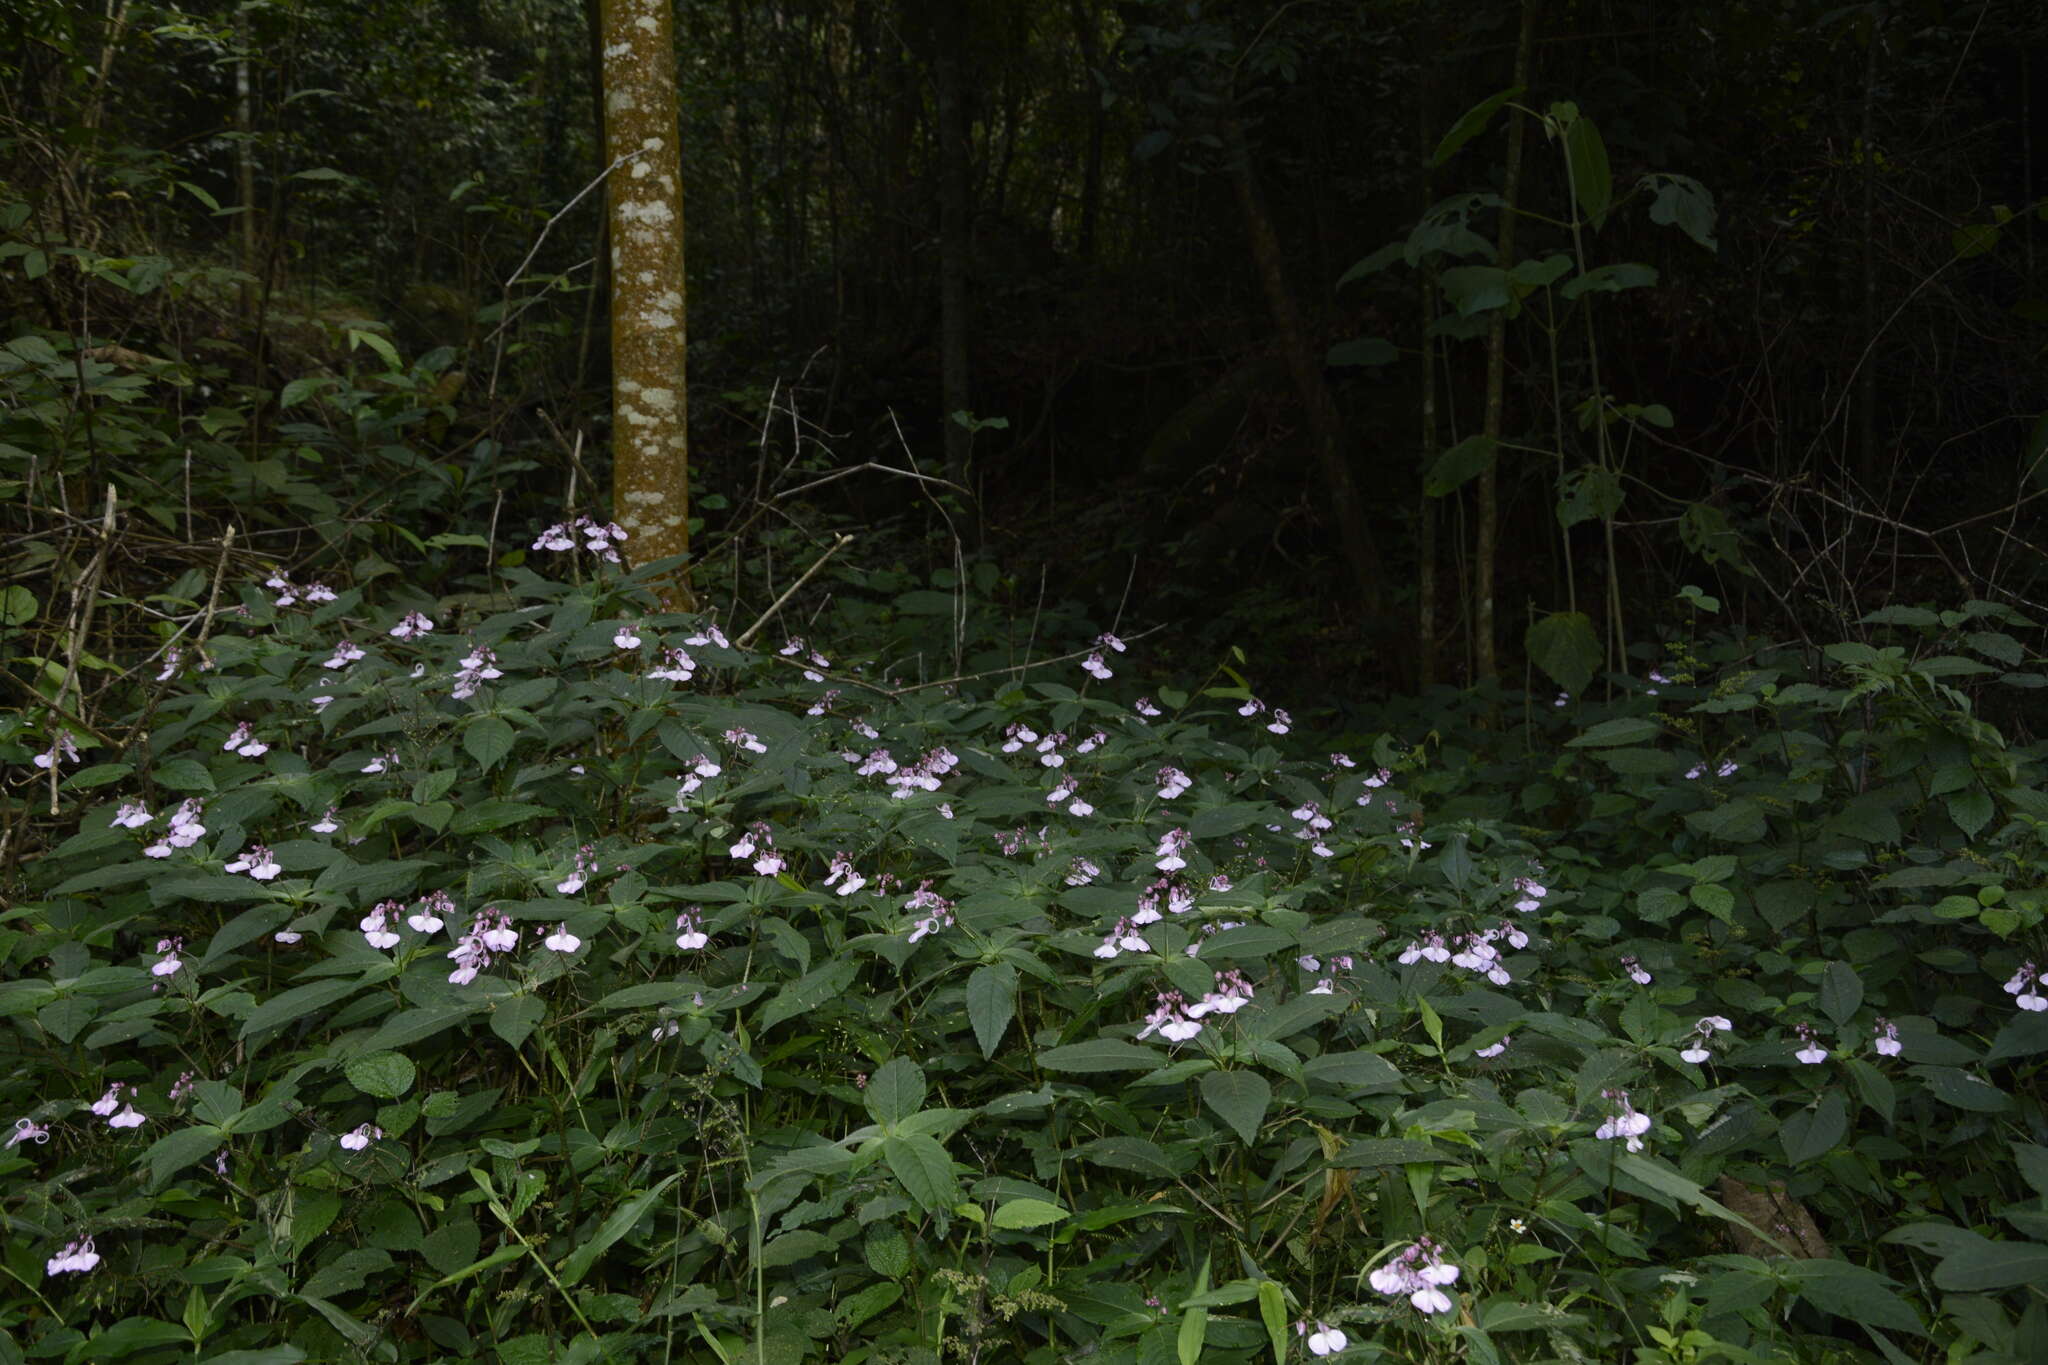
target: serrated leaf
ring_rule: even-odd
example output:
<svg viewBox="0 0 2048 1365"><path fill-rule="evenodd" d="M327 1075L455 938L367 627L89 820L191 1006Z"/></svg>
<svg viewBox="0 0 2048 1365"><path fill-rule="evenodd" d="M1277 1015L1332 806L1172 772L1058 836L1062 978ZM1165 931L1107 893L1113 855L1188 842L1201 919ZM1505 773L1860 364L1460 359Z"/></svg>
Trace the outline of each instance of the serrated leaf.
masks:
<svg viewBox="0 0 2048 1365"><path fill-rule="evenodd" d="M1585 613L1568 611L1550 614L1530 626L1525 635L1525 647L1531 662L1573 696L1582 693L1602 661L1603 650L1590 618Z"/></svg>
<svg viewBox="0 0 2048 1365"><path fill-rule="evenodd" d="M487 1019L492 1032L511 1047L519 1049L546 1015L546 1005L538 996L531 994L519 994L495 1002Z"/></svg>
<svg viewBox="0 0 2048 1365"><path fill-rule="evenodd" d="M1493 466L1498 446L1497 439L1482 433L1469 437L1444 451L1433 461L1425 479L1424 492L1431 497L1444 497Z"/></svg>
<svg viewBox="0 0 2048 1365"><path fill-rule="evenodd" d="M1271 1084L1256 1072L1239 1069L1207 1072L1201 1077L1200 1088L1205 1104L1231 1127L1247 1146L1255 1144L1262 1121L1271 1103Z"/></svg>
<svg viewBox="0 0 2048 1365"><path fill-rule="evenodd" d="M512 726L502 718L486 715L473 719L464 730L463 739L464 750L477 760L483 771L488 772L509 754L514 744L515 734Z"/></svg>
<svg viewBox="0 0 2048 1365"><path fill-rule="evenodd" d="M150 1170L151 1188L157 1188L179 1171L206 1158L219 1148L224 1138L223 1130L212 1124L200 1124L170 1132L152 1144L144 1156Z"/></svg>
<svg viewBox="0 0 2048 1365"><path fill-rule="evenodd" d="M1523 86L1512 86L1489 97L1466 111L1443 136L1433 153L1432 165L1441 166L1474 137L1481 133L1499 110L1524 92Z"/></svg>
<svg viewBox="0 0 2048 1365"><path fill-rule="evenodd" d="M996 1208L991 1219L994 1228L1009 1230L1022 1230L1044 1226L1067 1219L1072 1215L1058 1204L1027 1197L1008 1201Z"/></svg>
<svg viewBox="0 0 2048 1365"><path fill-rule="evenodd" d="M1637 745L1661 736L1664 728L1657 721L1646 717L1621 717L1598 723L1567 742L1567 747L1587 747Z"/></svg>
<svg viewBox="0 0 2048 1365"><path fill-rule="evenodd" d="M1038 1053L1038 1065L1048 1070L1081 1074L1124 1071L1151 1071L1165 1064L1168 1058L1158 1050L1115 1039L1100 1038L1054 1048Z"/></svg>
<svg viewBox="0 0 2048 1365"><path fill-rule="evenodd" d="M1015 968L1005 962L979 965L970 976L966 991L969 1019L984 1058L993 1056L1014 1015L1018 976Z"/></svg>
<svg viewBox="0 0 2048 1365"><path fill-rule="evenodd" d="M939 1141L925 1134L900 1134L883 1138L883 1156L891 1171L907 1193L928 1215L948 1208L958 1199L958 1189L953 1175L951 1162Z"/></svg>
<svg viewBox="0 0 2048 1365"><path fill-rule="evenodd" d="M238 1037L246 1039L263 1032L308 1017L356 992L361 986L355 981L327 980L289 989L258 1006L243 1023Z"/></svg>
<svg viewBox="0 0 2048 1365"><path fill-rule="evenodd" d="M887 1062L872 1075L862 1095L867 1110L877 1123L887 1126L900 1123L921 1109L927 1090L925 1077L921 1068L911 1059L900 1057Z"/></svg>
<svg viewBox="0 0 2048 1365"><path fill-rule="evenodd" d="M856 965L849 961L842 960L829 963L785 986L764 1006L755 1023L756 1032L763 1034L779 1023L804 1015L844 992L856 975Z"/></svg>
<svg viewBox="0 0 2048 1365"><path fill-rule="evenodd" d="M580 1244L563 1262L556 1275L566 1289L581 1280L602 1253L629 1233L663 1195L684 1173L679 1170L669 1174L651 1188L638 1194L614 1210L588 1239Z"/></svg>
<svg viewBox="0 0 2048 1365"><path fill-rule="evenodd" d="M416 1065L402 1053L383 1051L356 1057L346 1064L345 1073L350 1083L363 1093L379 1099L396 1099L408 1092L414 1083L417 1073Z"/></svg>
<svg viewBox="0 0 2048 1365"><path fill-rule="evenodd" d="M1612 178L1608 154L1592 118L1580 114L1565 130L1564 147L1574 195L1582 214L1597 229L1601 227L1612 202Z"/></svg>
<svg viewBox="0 0 2048 1365"><path fill-rule="evenodd" d="M1839 1091L1833 1091L1823 1097L1816 1107L1801 1110L1784 1120L1780 1129L1780 1139L1790 1164L1797 1166L1827 1154L1840 1144L1848 1130L1846 1101Z"/></svg>
<svg viewBox="0 0 2048 1365"><path fill-rule="evenodd" d="M1853 968L1842 962L1830 962L1825 968L1817 998L1818 1007L1838 1026L1846 1024L1861 1006L1865 995L1864 987L1860 977Z"/></svg>

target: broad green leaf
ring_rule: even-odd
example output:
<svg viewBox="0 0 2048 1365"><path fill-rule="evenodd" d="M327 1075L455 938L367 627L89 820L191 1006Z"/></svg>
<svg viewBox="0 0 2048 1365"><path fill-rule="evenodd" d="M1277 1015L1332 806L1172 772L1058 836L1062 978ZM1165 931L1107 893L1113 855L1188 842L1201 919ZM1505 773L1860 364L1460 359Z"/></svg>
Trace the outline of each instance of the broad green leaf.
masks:
<svg viewBox="0 0 2048 1365"><path fill-rule="evenodd" d="M1204 1103L1231 1127L1247 1146L1254 1144L1272 1097L1271 1085L1257 1071L1237 1070L1207 1072L1201 1077L1200 1087Z"/></svg>
<svg viewBox="0 0 2048 1365"><path fill-rule="evenodd" d="M1761 840L1769 830L1763 809L1755 802L1745 797L1735 799L1705 811L1692 812L1685 817L1686 824L1702 836L1733 843L1749 843Z"/></svg>
<svg viewBox="0 0 2048 1365"><path fill-rule="evenodd" d="M1842 962L1830 962L1824 970L1816 1004L1838 1026L1846 1024L1861 1007L1865 993L1861 978L1853 968Z"/></svg>
<svg viewBox="0 0 2048 1365"><path fill-rule="evenodd" d="M1589 747L1638 744L1660 737L1663 733L1663 726L1656 720L1645 717L1621 717L1600 722L1567 742L1567 747Z"/></svg>
<svg viewBox="0 0 2048 1365"><path fill-rule="evenodd" d="M1602 661L1603 650L1591 619L1583 612L1555 612L1532 624L1525 634L1525 647L1531 662L1573 696L1583 693Z"/></svg>
<svg viewBox="0 0 2048 1365"><path fill-rule="evenodd" d="M1424 491L1430 497L1444 497L1493 466L1498 446L1496 438L1479 433L1462 441L1439 454L1433 462L1425 478Z"/></svg>
<svg viewBox="0 0 2048 1365"><path fill-rule="evenodd" d="M1929 1092L1949 1106L1973 1112L2003 1112L2011 1108L2012 1100L2003 1090L1967 1072L1954 1067L1933 1065L1915 1065L1910 1071L1922 1080Z"/></svg>
<svg viewBox="0 0 2048 1365"><path fill-rule="evenodd" d="M511 725L500 717L485 715L473 719L464 730L463 743L465 751L477 760L483 771L488 772L509 754L514 744L515 734Z"/></svg>
<svg viewBox="0 0 2048 1365"><path fill-rule="evenodd" d="M580 1243L562 1264L556 1275L566 1289L580 1281L601 1254L628 1233L646 1216L668 1188L681 1178L683 1171L677 1170L669 1174L651 1188L638 1194L614 1210L588 1239Z"/></svg>
<svg viewBox="0 0 2048 1365"><path fill-rule="evenodd" d="M1303 1064L1302 1072L1305 1083L1364 1093L1386 1093L1398 1091L1402 1084L1402 1076L1399 1070L1382 1056L1364 1051L1345 1051L1319 1055Z"/></svg>
<svg viewBox="0 0 2048 1365"><path fill-rule="evenodd" d="M311 1016L359 990L362 983L346 980L327 980L289 989L254 1009L244 1022L239 1034L242 1039L248 1039L269 1029L283 1026Z"/></svg>
<svg viewBox="0 0 2048 1365"><path fill-rule="evenodd" d="M1285 1365L1287 1350L1287 1317L1284 1288L1274 1280L1262 1280L1258 1286L1258 1297L1262 1322L1267 1331L1269 1343L1273 1351L1275 1365Z"/></svg>
<svg viewBox="0 0 2048 1365"><path fill-rule="evenodd" d="M1024 1230L1048 1225L1070 1218L1069 1212L1056 1204L1033 1198L1022 1198L1004 1202L996 1208L992 1216L992 1224L995 1228L1009 1230Z"/></svg>
<svg viewBox="0 0 2048 1365"><path fill-rule="evenodd" d="M1566 300L1575 300L1587 292L1620 292L1628 289L1653 286L1658 282L1658 272L1651 266L1635 263L1621 263L1601 266L1584 273L1567 282L1559 292ZM1671 425L1668 420L1658 425Z"/></svg>
<svg viewBox="0 0 2048 1365"><path fill-rule="evenodd" d="M1612 178L1608 154L1593 119L1582 114L1572 120L1564 133L1564 148L1573 191L1581 213L1597 230L1604 225L1605 216L1612 204Z"/></svg>
<svg viewBox="0 0 2048 1365"><path fill-rule="evenodd" d="M1442 166L1468 142L1482 132L1498 111L1523 93L1524 86L1512 86L1489 97L1465 112L1444 135L1433 153L1432 166Z"/></svg>
<svg viewBox="0 0 2048 1365"><path fill-rule="evenodd" d="M1939 1288L1952 1292L1980 1292L2048 1283L2048 1244L1986 1241L1983 1245L1964 1248L1946 1256L1933 1270L1933 1280Z"/></svg>
<svg viewBox="0 0 2048 1365"><path fill-rule="evenodd" d="M384 1050L358 1057L347 1063L345 1072L350 1083L363 1093L381 1099L396 1099L411 1089L417 1074L415 1064L403 1054Z"/></svg>
<svg viewBox="0 0 2048 1365"><path fill-rule="evenodd" d="M1827 1154L1840 1144L1848 1132L1847 1106L1841 1091L1835 1090L1825 1095L1816 1107L1803 1109L1784 1120L1780 1129L1780 1139L1790 1164L1798 1166Z"/></svg>
<svg viewBox="0 0 2048 1365"><path fill-rule="evenodd" d="M198 1124L171 1132L155 1141L144 1155L150 1170L151 1189L160 1188L167 1179L181 1170L206 1158L219 1148L225 1136L223 1130L212 1124Z"/></svg>
<svg viewBox="0 0 2048 1365"><path fill-rule="evenodd" d="M489 1026L494 1034L516 1050L521 1046L546 1015L546 1004L539 996L529 993L522 993L495 1002L488 1016Z"/></svg>
<svg viewBox="0 0 2048 1365"><path fill-rule="evenodd" d="M1460 317L1470 318L1495 309L1508 308L1516 303L1512 278L1507 271L1495 266L1454 266L1443 270L1438 277L1441 291Z"/></svg>
<svg viewBox="0 0 2048 1365"><path fill-rule="evenodd" d="M1015 968L1006 963L980 964L970 975L966 991L969 1018L984 1059L993 1056L1014 1015L1018 976Z"/></svg>
<svg viewBox="0 0 2048 1365"><path fill-rule="evenodd" d="M1654 173L1643 178L1641 184L1655 187L1656 191L1649 213L1652 223L1677 226L1701 246L1710 251L1718 251L1718 244L1714 232L1717 212L1712 194L1691 177L1666 173Z"/></svg>
<svg viewBox="0 0 2048 1365"><path fill-rule="evenodd" d="M1121 1071L1150 1071L1164 1065L1168 1058L1157 1050L1116 1039L1101 1038L1054 1048L1037 1054L1038 1064L1047 1070L1082 1074Z"/></svg>
<svg viewBox="0 0 2048 1365"><path fill-rule="evenodd" d="M1612 471L1593 464L1585 464L1560 478L1558 502L1554 511L1560 526L1568 529L1591 520L1609 521L1617 514L1624 500L1624 492L1619 476Z"/></svg>
<svg viewBox="0 0 2048 1365"><path fill-rule="evenodd" d="M884 1159L902 1187L926 1213L936 1213L948 1208L958 1200L958 1189L953 1175L951 1161L938 1141L924 1133L886 1136L882 1141Z"/></svg>
<svg viewBox="0 0 2048 1365"><path fill-rule="evenodd" d="M360 346L367 347L383 360L388 372L403 373L404 367L395 348L389 340L373 332L352 328L346 330L350 351Z"/></svg>
<svg viewBox="0 0 2048 1365"><path fill-rule="evenodd" d="M877 1123L886 1126L900 1123L921 1109L927 1090L925 1076L918 1064L909 1058L899 1057L888 1061L872 1075L862 1095L867 1110Z"/></svg>
<svg viewBox="0 0 2048 1365"><path fill-rule="evenodd" d="M1896 1282L1862 1266L1844 1260L1828 1259L1795 1259L1784 1263L1784 1273L1791 1279L1798 1295L1820 1310L1867 1327L1925 1335L1925 1329L1912 1307L1891 1286ZM1939 1267L1935 1279L1940 1284Z"/></svg>
<svg viewBox="0 0 2048 1365"><path fill-rule="evenodd" d="M856 964L842 958L822 966L786 986L767 1002L756 1019L755 1032L763 1034L779 1023L808 1014L812 1010L843 993L857 974Z"/></svg>
<svg viewBox="0 0 2048 1365"><path fill-rule="evenodd" d="M1430 1143L1424 1140L1387 1138L1354 1141L1330 1159L1329 1164L1334 1167L1349 1169L1375 1168L1422 1163L1440 1163L1454 1160L1451 1156L1441 1153Z"/></svg>

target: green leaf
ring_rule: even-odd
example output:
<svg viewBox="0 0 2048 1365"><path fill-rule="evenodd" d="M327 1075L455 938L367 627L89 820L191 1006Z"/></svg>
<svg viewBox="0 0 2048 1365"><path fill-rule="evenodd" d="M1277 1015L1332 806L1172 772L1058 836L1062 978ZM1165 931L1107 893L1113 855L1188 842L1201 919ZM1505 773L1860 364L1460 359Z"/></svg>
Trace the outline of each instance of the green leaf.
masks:
<svg viewBox="0 0 2048 1365"><path fill-rule="evenodd" d="M279 398L279 411L289 409L336 383L332 378L323 376L311 376L294 379L286 384Z"/></svg>
<svg viewBox="0 0 2048 1365"><path fill-rule="evenodd" d="M31 591L18 585L9 585L0 591L0 626L15 627L34 619L40 607L39 601Z"/></svg>
<svg viewBox="0 0 2048 1365"><path fill-rule="evenodd" d="M1574 278L1563 286L1559 293L1567 300L1575 300L1587 292L1619 292L1633 288L1653 286L1658 282L1658 272L1650 265L1634 263L1619 263L1597 267ZM1670 426L1669 420L1659 424Z"/></svg>
<svg viewBox="0 0 2048 1365"><path fill-rule="evenodd" d="M995 1209L991 1222L996 1229L1023 1230L1047 1225L1070 1218L1070 1213L1057 1204L1034 1198L1022 1198L1004 1202Z"/></svg>
<svg viewBox="0 0 2048 1365"><path fill-rule="evenodd" d="M1620 717L1598 723L1567 742L1567 747L1588 747L1634 745L1658 738L1663 734L1663 726L1656 720L1646 717Z"/></svg>
<svg viewBox="0 0 2048 1365"><path fill-rule="evenodd" d="M1957 792L1947 797L1946 808L1951 818L1966 836L1974 838L1991 820L1995 813L1995 805L1990 795L1981 788L1974 786L1966 790Z"/></svg>
<svg viewBox="0 0 2048 1365"><path fill-rule="evenodd" d="M984 1058L992 1058L1014 1016L1018 976L1015 968L1005 962L979 965L970 976L966 990L969 1019Z"/></svg>
<svg viewBox="0 0 2048 1365"><path fill-rule="evenodd" d="M1272 1097L1271 1084L1253 1070L1208 1071L1201 1078L1200 1087L1204 1103L1228 1124L1247 1146L1254 1145Z"/></svg>
<svg viewBox="0 0 2048 1365"><path fill-rule="evenodd" d="M1258 1291L1261 1318L1274 1354L1275 1365L1285 1365L1287 1346L1287 1318L1284 1289L1278 1282L1269 1279L1260 1281Z"/></svg>
<svg viewBox="0 0 2048 1365"><path fill-rule="evenodd" d="M1818 1006L1838 1027L1847 1023L1861 1006L1865 993L1862 981L1853 968L1842 962L1830 962L1825 969L1817 999Z"/></svg>
<svg viewBox="0 0 2048 1365"><path fill-rule="evenodd" d="M868 1111L878 1124L887 1126L900 1123L921 1109L927 1090L925 1076L918 1064L908 1058L898 1057L885 1064L872 1075L862 1097Z"/></svg>
<svg viewBox="0 0 2048 1365"><path fill-rule="evenodd" d="M755 1031L763 1035L778 1023L807 1014L820 1005L841 995L854 979L857 969L853 962L843 959L826 964L784 987L763 1008L756 1020Z"/></svg>
<svg viewBox="0 0 2048 1365"><path fill-rule="evenodd" d="M1655 186L1657 191L1649 212L1652 223L1677 226L1701 246L1710 251L1718 251L1718 244L1714 236L1716 209L1712 195L1697 181L1689 177L1667 173L1654 173L1643 178L1640 184Z"/></svg>
<svg viewBox="0 0 2048 1365"><path fill-rule="evenodd" d="M551 806L497 799L490 799L471 805L465 805L451 825L451 832L460 835L483 833L527 822L538 817L555 815Z"/></svg>
<svg viewBox="0 0 2048 1365"><path fill-rule="evenodd" d="M1390 1139L1355 1140L1328 1161L1332 1167L1347 1169L1376 1168L1423 1163L1443 1163L1454 1159L1441 1153L1429 1142L1417 1139Z"/></svg>
<svg viewBox="0 0 2048 1365"><path fill-rule="evenodd" d="M1048 1070L1073 1073L1094 1073L1124 1071L1152 1071L1165 1064L1167 1057L1157 1050L1116 1039L1100 1038L1041 1051L1037 1057L1038 1064Z"/></svg>
<svg viewBox="0 0 2048 1365"><path fill-rule="evenodd" d="M684 1172L679 1170L669 1174L651 1188L636 1195L613 1211L588 1240L581 1242L562 1264L556 1276L565 1288L573 1286L585 1275L603 1252L629 1233Z"/></svg>
<svg viewBox="0 0 2048 1365"><path fill-rule="evenodd" d="M1828 1259L1795 1259L1781 1264L1800 1298L1822 1311L1869 1328L1893 1330L1923 1336L1926 1330L1912 1307L1890 1287L1895 1282L1867 1268L1847 1261Z"/></svg>
<svg viewBox="0 0 2048 1365"><path fill-rule="evenodd" d="M214 1124L199 1124L169 1133L152 1144L145 1155L150 1171L151 1188L160 1187L171 1175L211 1155L223 1143L224 1131Z"/></svg>
<svg viewBox="0 0 2048 1365"><path fill-rule="evenodd" d="M1472 317L1495 309L1508 308L1516 302L1512 278L1507 271L1495 266L1455 266L1443 270L1439 276L1439 286L1460 317Z"/></svg>
<svg viewBox="0 0 2048 1365"><path fill-rule="evenodd" d="M1364 1051L1347 1051L1321 1054L1303 1064L1302 1077L1305 1083L1364 1093L1385 1093L1398 1091L1402 1084L1402 1076L1399 1070L1382 1056Z"/></svg>
<svg viewBox="0 0 2048 1365"><path fill-rule="evenodd" d="M514 744L515 734L511 725L500 717L485 715L473 719L464 730L463 744L466 751L477 760L483 770L487 773L509 754Z"/></svg>
<svg viewBox="0 0 2048 1365"><path fill-rule="evenodd" d="M395 1099L410 1091L418 1072L414 1063L402 1053L386 1051L372 1053L352 1059L345 1067L345 1074L352 1085L365 1094L382 1099Z"/></svg>
<svg viewBox="0 0 2048 1365"><path fill-rule="evenodd" d="M1598 231L1612 203L1612 179L1608 153L1591 117L1580 115L1564 131L1564 146L1574 194L1581 211Z"/></svg>
<svg viewBox="0 0 2048 1365"><path fill-rule="evenodd" d="M883 1156L891 1171L911 1198L928 1214L943 1211L957 1201L958 1193L950 1159L937 1139L925 1134L890 1135L882 1140Z"/></svg>
<svg viewBox="0 0 2048 1365"><path fill-rule="evenodd" d="M351 328L346 330L350 352L361 346L366 346L384 361L388 372L403 373L404 367L395 348L389 340L375 333L359 329Z"/></svg>
<svg viewBox="0 0 2048 1365"><path fill-rule="evenodd" d="M1987 253L1996 246L2002 235L2002 229L1997 224L1978 223L1965 225L1954 230L1951 235L1952 246L1956 259L1963 260Z"/></svg>
<svg viewBox="0 0 2048 1365"><path fill-rule="evenodd" d="M1617 514L1624 500L1624 492L1619 476L1614 472L1594 464L1585 464L1564 475L1559 482L1559 498L1554 512L1560 525L1567 529L1592 520L1610 521Z"/></svg>
<svg viewBox="0 0 2048 1365"><path fill-rule="evenodd" d="M1424 492L1430 497L1444 497L1493 466L1498 446L1498 440L1484 434L1478 434L1461 441L1439 454L1432 464L1425 478Z"/></svg>
<svg viewBox="0 0 2048 1365"><path fill-rule="evenodd" d="M513 1048L519 1048L544 1018L546 1013L546 1004L537 996L527 992L496 1001L488 1016L488 1023L493 1033Z"/></svg>
<svg viewBox="0 0 2048 1365"><path fill-rule="evenodd" d="M1993 1085L1955 1067L1930 1065L1916 1065L1909 1069L1924 1082L1929 1092L1950 1106L1972 1112L2002 1112L2011 1108L2011 1099L2005 1092Z"/></svg>
<svg viewBox="0 0 2048 1365"><path fill-rule="evenodd" d="M1986 1241L1983 1245L1966 1247L1944 1258L1934 1269L1933 1278L1937 1287L1952 1292L1981 1292L2048 1283L2048 1247L2040 1244Z"/></svg>
<svg viewBox="0 0 2048 1365"><path fill-rule="evenodd" d="M1556 612L1531 625L1525 635L1525 648L1531 661L1569 693L1577 695L1584 691L1603 659L1603 651L1591 619L1583 612Z"/></svg>
<svg viewBox="0 0 2048 1365"><path fill-rule="evenodd" d="M1440 141L1432 157L1432 166L1442 166L1468 142L1482 131L1500 109L1523 93L1524 86L1512 86L1489 97L1467 111L1453 124Z"/></svg>
<svg viewBox="0 0 2048 1365"><path fill-rule="evenodd" d="M1748 798L1738 798L1706 811L1692 812L1685 817L1686 825L1705 837L1736 843L1756 842L1766 835L1768 827L1762 808Z"/></svg>
<svg viewBox="0 0 2048 1365"><path fill-rule="evenodd" d="M1826 1094L1817 1106L1801 1110L1784 1121L1780 1129L1780 1139L1790 1164L1797 1166L1825 1155L1839 1145L1848 1130L1846 1101L1839 1090Z"/></svg>
<svg viewBox="0 0 2048 1365"><path fill-rule="evenodd" d="M362 984L355 981L327 980L289 989L254 1009L243 1024L238 1037L246 1039L271 1029L316 1015L318 1011L356 992Z"/></svg>

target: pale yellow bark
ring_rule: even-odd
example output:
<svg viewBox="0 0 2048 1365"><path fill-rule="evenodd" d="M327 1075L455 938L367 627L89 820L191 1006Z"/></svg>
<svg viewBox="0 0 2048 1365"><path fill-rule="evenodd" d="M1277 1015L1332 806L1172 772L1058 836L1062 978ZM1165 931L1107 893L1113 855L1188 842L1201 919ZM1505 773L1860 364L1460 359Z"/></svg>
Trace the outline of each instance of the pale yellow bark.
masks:
<svg viewBox="0 0 2048 1365"><path fill-rule="evenodd" d="M625 554L637 565L689 551L689 508L683 207L671 0L601 0L607 160L616 165L608 185L612 314L614 518L629 534ZM687 605L687 585L679 575L676 582Z"/></svg>

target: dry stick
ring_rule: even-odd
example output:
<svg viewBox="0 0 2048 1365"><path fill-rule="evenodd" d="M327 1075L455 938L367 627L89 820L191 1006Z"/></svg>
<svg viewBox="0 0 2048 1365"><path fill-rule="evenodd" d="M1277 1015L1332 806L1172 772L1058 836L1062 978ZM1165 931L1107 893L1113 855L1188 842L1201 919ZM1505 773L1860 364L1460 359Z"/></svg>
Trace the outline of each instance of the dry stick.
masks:
<svg viewBox="0 0 2048 1365"><path fill-rule="evenodd" d="M84 691L78 682L79 658L94 615L98 583L113 542L117 500L116 489L110 483L100 530L99 545L73 590L67 622L66 668L52 701L62 709L67 691L77 693L81 714L85 703ZM54 743L50 752L49 779L49 815L60 815L59 788L60 758Z"/></svg>
<svg viewBox="0 0 2048 1365"><path fill-rule="evenodd" d="M745 648L775 615L785 603L815 575L832 555L855 539L851 533L841 533L832 545L825 550L811 566L774 601L751 627L735 639L734 643L736 648Z"/></svg>
<svg viewBox="0 0 2048 1365"><path fill-rule="evenodd" d="M620 155L588 183L545 223L532 246L517 268L507 278L503 287L503 309L510 309L512 289L536 256L555 225L624 163L644 154L638 150ZM502 341L494 353L490 383L487 392L487 399L494 398L504 350ZM514 314L502 319L498 327L483 340L485 344L497 339L518 315Z"/></svg>
<svg viewBox="0 0 2048 1365"><path fill-rule="evenodd" d="M984 679L1010 673L1019 673L1028 668L1048 666L1084 658L1096 651L1096 646L1091 645L1067 654L1021 665L1010 665L974 673L966 673L891 689L881 688L859 679L850 679L892 698L922 689ZM1145 638L1164 627L1156 626L1126 637L1127 643Z"/></svg>

